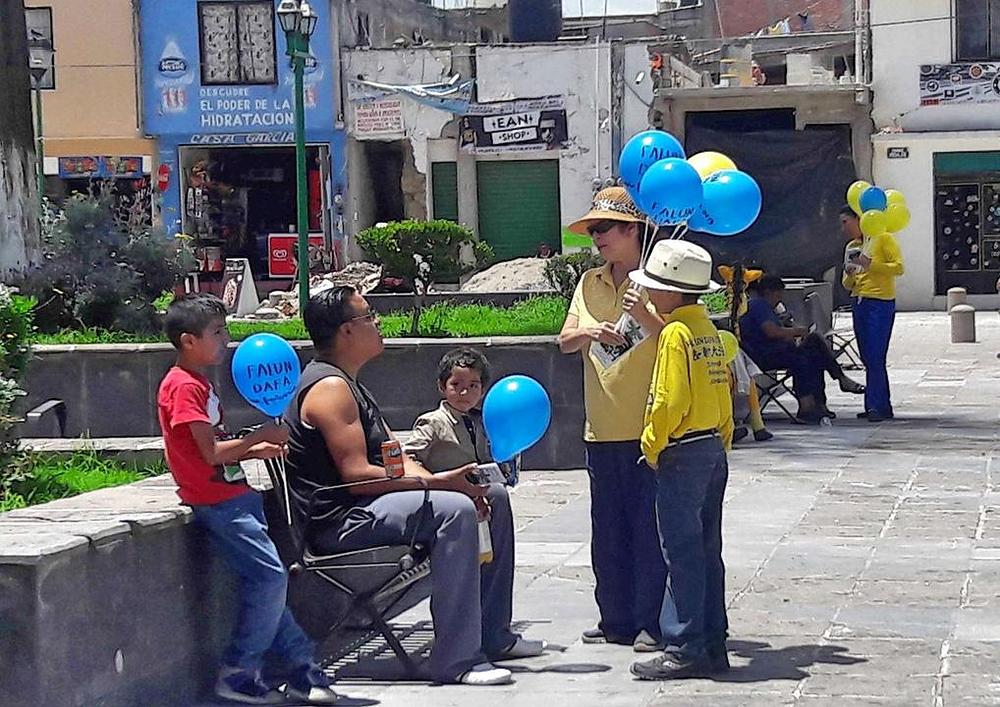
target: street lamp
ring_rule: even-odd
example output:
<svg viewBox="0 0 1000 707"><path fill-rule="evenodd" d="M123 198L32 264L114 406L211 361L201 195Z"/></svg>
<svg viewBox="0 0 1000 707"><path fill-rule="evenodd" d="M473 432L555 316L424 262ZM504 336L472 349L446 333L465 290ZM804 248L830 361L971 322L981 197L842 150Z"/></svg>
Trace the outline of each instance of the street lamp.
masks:
<svg viewBox="0 0 1000 707"><path fill-rule="evenodd" d="M53 67L54 51L51 40L42 37L29 39L29 69L35 94L36 105L35 109L36 127L35 131L37 166L38 196L40 205L44 205L45 182L42 107L42 82L46 74Z"/></svg>
<svg viewBox="0 0 1000 707"><path fill-rule="evenodd" d="M318 18L306 0L281 0L277 10L278 20L286 38L286 53L291 59L294 75L295 137L298 241L297 246L297 263L299 294L299 310L302 315L309 296L308 222L308 200L306 164L304 95L303 78L306 61L311 59L309 52L309 40L316 27Z"/></svg>

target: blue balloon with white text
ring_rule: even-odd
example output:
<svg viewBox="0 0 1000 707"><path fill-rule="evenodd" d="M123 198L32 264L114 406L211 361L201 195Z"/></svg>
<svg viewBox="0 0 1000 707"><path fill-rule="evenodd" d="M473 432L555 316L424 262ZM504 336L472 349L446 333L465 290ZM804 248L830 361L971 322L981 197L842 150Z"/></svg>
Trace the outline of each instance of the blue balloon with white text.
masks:
<svg viewBox="0 0 1000 707"><path fill-rule="evenodd" d="M268 333L260 333L247 338L238 346L231 363L233 382L239 393L253 406L272 419L281 416L294 396L300 377L300 365L298 357L290 344L279 336Z"/></svg>
<svg viewBox="0 0 1000 707"><path fill-rule="evenodd" d="M525 375L512 375L499 380L486 395L483 405L483 420L494 460L498 462L507 462L537 443L545 434L551 419L551 405L547 392L537 381Z"/></svg>
<svg viewBox="0 0 1000 707"><path fill-rule="evenodd" d="M680 224L689 220L703 199L703 188L701 178L696 169L686 160L678 158L668 158L655 163L645 174L640 185L640 202L644 211L656 225Z"/></svg>
<svg viewBox="0 0 1000 707"><path fill-rule="evenodd" d="M652 165L666 158L685 158L684 148L674 136L664 131L650 130L635 134L622 149L619 159L619 175L623 184L636 205L640 205L640 185L643 177Z"/></svg>

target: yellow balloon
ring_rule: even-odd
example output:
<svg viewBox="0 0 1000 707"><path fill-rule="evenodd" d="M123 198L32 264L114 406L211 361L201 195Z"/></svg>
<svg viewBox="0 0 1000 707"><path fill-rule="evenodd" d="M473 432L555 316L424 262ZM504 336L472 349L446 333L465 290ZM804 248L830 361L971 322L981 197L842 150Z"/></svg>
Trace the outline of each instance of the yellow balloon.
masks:
<svg viewBox="0 0 1000 707"><path fill-rule="evenodd" d="M862 213L860 205L860 198L863 193L873 185L863 180L856 181L848 188L846 197L848 203L853 210L860 216Z"/></svg>
<svg viewBox="0 0 1000 707"><path fill-rule="evenodd" d="M720 330L719 334L725 353L725 363L728 364L734 361L739 351L739 344L737 339L734 334L726 330Z"/></svg>
<svg viewBox="0 0 1000 707"><path fill-rule="evenodd" d="M906 200L904 195L899 190L889 189L884 191L889 205L898 204L906 207Z"/></svg>
<svg viewBox="0 0 1000 707"><path fill-rule="evenodd" d="M910 213L906 204L894 203L890 203L885 212L886 218L887 230L893 233L901 231L909 224L910 218Z"/></svg>
<svg viewBox="0 0 1000 707"><path fill-rule="evenodd" d="M863 213L860 218L860 229L864 235L871 237L884 233L887 229L887 218L885 212L873 210L870 210Z"/></svg>
<svg viewBox="0 0 1000 707"><path fill-rule="evenodd" d="M737 166L729 157L721 153L712 151L706 151L695 154L688 158L688 162L694 167L703 180L717 172L725 170L736 170Z"/></svg>

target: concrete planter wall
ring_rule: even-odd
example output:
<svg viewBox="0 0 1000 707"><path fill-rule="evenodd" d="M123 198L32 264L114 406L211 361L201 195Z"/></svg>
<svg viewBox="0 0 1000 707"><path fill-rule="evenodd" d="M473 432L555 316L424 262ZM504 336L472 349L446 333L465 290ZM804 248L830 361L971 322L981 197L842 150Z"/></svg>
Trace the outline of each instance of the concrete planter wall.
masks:
<svg viewBox="0 0 1000 707"><path fill-rule="evenodd" d="M582 364L579 356L562 356L551 336L479 339L404 339L387 341L386 352L362 370L361 381L373 391L393 429L409 429L417 416L437 405L436 368L443 353L459 345L480 347L490 359L495 379L515 372L535 377L547 389L553 404L552 424L545 438L524 456L525 467L550 469L579 468L584 462L582 430L584 416L582 397ZM167 344L133 345L38 346L27 374L25 407L30 408L52 398L65 400L68 409L67 434L71 436L88 435L93 437L158 436L160 432L156 416L156 394L159 381L174 361L174 350ZM220 367L213 376L225 408L227 425L232 429L262 421L261 415L246 404L233 387L228 368ZM312 345L307 342L293 342L303 364L313 357Z"/></svg>

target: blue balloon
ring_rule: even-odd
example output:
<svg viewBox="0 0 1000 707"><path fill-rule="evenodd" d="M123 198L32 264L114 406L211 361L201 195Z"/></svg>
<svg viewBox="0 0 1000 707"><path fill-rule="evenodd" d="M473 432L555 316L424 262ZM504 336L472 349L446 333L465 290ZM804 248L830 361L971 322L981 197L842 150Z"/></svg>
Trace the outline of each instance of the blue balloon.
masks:
<svg viewBox="0 0 1000 707"><path fill-rule="evenodd" d="M754 223L760 213L762 205L762 195L759 185L750 175L738 170L723 170L712 175L705 180L703 186L704 194L702 202L696 213L688 222L689 229L718 236L732 236L741 233Z"/></svg>
<svg viewBox="0 0 1000 707"><path fill-rule="evenodd" d="M538 442L547 430L551 417L551 403L545 390L535 379L522 375L512 375L499 380L486 395L483 405L483 419L494 460L501 462L509 461Z"/></svg>
<svg viewBox="0 0 1000 707"><path fill-rule="evenodd" d="M619 160L619 176L636 205L640 205L640 184L647 170L658 161L668 158L685 158L683 146L672 134L663 131L651 130L636 134L628 141L622 150Z"/></svg>
<svg viewBox="0 0 1000 707"><path fill-rule="evenodd" d="M292 346L281 337L268 333L260 333L247 338L238 347L230 364L235 387L248 402L269 417L274 418L280 417L294 396L300 378L300 362Z"/></svg>
<svg viewBox="0 0 1000 707"><path fill-rule="evenodd" d="M703 197L703 188L701 178L695 168L685 160L680 158L668 158L655 163L646 173L640 186L640 202L645 212L656 225L676 224L685 222L694 214Z"/></svg>
<svg viewBox="0 0 1000 707"><path fill-rule="evenodd" d="M878 211L882 211L886 210L888 203L887 196L884 190L876 186L872 186L865 190L861 195L859 201L862 213L872 210Z"/></svg>

